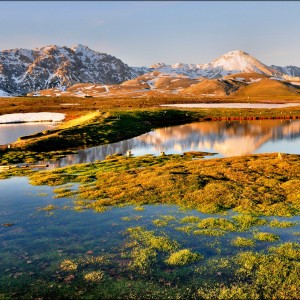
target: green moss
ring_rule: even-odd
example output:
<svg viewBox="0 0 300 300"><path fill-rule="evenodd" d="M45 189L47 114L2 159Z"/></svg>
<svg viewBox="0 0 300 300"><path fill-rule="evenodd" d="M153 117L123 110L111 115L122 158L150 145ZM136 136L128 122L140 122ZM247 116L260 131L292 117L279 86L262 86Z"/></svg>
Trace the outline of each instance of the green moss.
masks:
<svg viewBox="0 0 300 300"><path fill-rule="evenodd" d="M296 223L294 222L284 221L280 221L277 219L272 220L269 224L269 226L274 227L285 228L292 227L296 226Z"/></svg>
<svg viewBox="0 0 300 300"><path fill-rule="evenodd" d="M174 251L174 250L178 249L179 245L177 242L171 240L166 236L159 236L155 235L154 231L145 230L144 228L137 226L139 227L129 227L126 231L126 232L130 237L132 239L144 246L164 252Z"/></svg>
<svg viewBox="0 0 300 300"><path fill-rule="evenodd" d="M136 206L134 209L134 210L139 211L144 211L145 208L142 206Z"/></svg>
<svg viewBox="0 0 300 300"><path fill-rule="evenodd" d="M203 257L201 254L195 253L188 249L183 249L176 252L172 253L169 257L165 262L170 265L184 265L192 263L199 260L203 258Z"/></svg>
<svg viewBox="0 0 300 300"><path fill-rule="evenodd" d="M62 261L60 265L60 269L64 271L76 271L78 267L78 264L70 260L65 260L63 261Z"/></svg>
<svg viewBox="0 0 300 300"><path fill-rule="evenodd" d="M268 241L272 242L277 241L280 239L278 235L266 232L256 232L258 233L254 233L253 237L255 238L253 239L256 239L260 241Z"/></svg>
<svg viewBox="0 0 300 300"><path fill-rule="evenodd" d="M266 221L256 215L294 216L300 213L299 199L293 195L300 193L300 185L295 184L299 177L300 155L285 155L283 160L279 160L275 154L267 154L209 160L193 160L189 157L178 155L168 155L161 157L146 156L129 158L121 156L91 164L83 164L52 171L38 172L30 177L31 183L37 185L45 184L54 186L64 184L68 182L79 182L79 188L75 191L64 190L65 194L84 200L83 208L87 209L108 206L159 204L175 204L187 209L196 209L205 213L223 213L231 209L241 212L244 215L234 217L230 220L223 218L216 220L199 220L200 228L218 228L229 231L244 231L251 227L265 225ZM293 182L293 191L291 187L289 182ZM285 176L285 182L280 181ZM270 177L274 178L271 182Z"/></svg>
<svg viewBox="0 0 300 300"><path fill-rule="evenodd" d="M249 239L241 237L237 237L232 241L232 245L239 247L252 247L256 244L255 243L252 239Z"/></svg>
<svg viewBox="0 0 300 300"><path fill-rule="evenodd" d="M194 228L195 227L191 225L187 225L185 226L175 227L175 230L187 233L190 233Z"/></svg>
<svg viewBox="0 0 300 300"><path fill-rule="evenodd" d="M200 222L200 218L196 216L185 216L187 217L183 217L180 221L180 223L196 223Z"/></svg>
<svg viewBox="0 0 300 300"><path fill-rule="evenodd" d="M266 224L268 222L264 219L262 219L252 215L244 214L242 215L238 215L233 217L232 219L236 222L236 226L239 231L243 231L248 229L254 226L261 226Z"/></svg>
<svg viewBox="0 0 300 300"><path fill-rule="evenodd" d="M58 209L58 206L52 205L48 205L48 206L41 208L37 209L40 211L52 211Z"/></svg>
<svg viewBox="0 0 300 300"><path fill-rule="evenodd" d="M101 281L102 279L103 281L104 276L104 272L102 271L94 271L84 274L84 280L90 282L97 283Z"/></svg>
<svg viewBox="0 0 300 300"><path fill-rule="evenodd" d="M154 248L146 247L148 248L139 248L137 247L132 250L131 255L132 260L129 265L130 270L131 269L136 270L145 275L154 264L156 262L157 252Z"/></svg>
<svg viewBox="0 0 300 300"><path fill-rule="evenodd" d="M217 236L221 236L225 235L226 232L222 230L214 229L202 229L200 230L196 230L192 233L196 235L200 235Z"/></svg>
<svg viewBox="0 0 300 300"><path fill-rule="evenodd" d="M272 253L276 253L274 254L280 255L280 257L283 257L288 259L300 261L300 247L299 243L292 242L288 242L277 247L272 247L268 250Z"/></svg>
<svg viewBox="0 0 300 300"><path fill-rule="evenodd" d="M215 228L228 231L235 231L236 229L235 224L231 221L227 219L223 218L207 218L200 221L197 226L200 228L207 229L215 229Z"/></svg>
<svg viewBox="0 0 300 300"><path fill-rule="evenodd" d="M122 217L121 220L126 221L136 221L141 219L143 217L141 216L133 216L129 217L130 216L126 217Z"/></svg>
<svg viewBox="0 0 300 300"><path fill-rule="evenodd" d="M163 227L168 225L168 221L159 219L156 219L152 221L153 224L158 227Z"/></svg>

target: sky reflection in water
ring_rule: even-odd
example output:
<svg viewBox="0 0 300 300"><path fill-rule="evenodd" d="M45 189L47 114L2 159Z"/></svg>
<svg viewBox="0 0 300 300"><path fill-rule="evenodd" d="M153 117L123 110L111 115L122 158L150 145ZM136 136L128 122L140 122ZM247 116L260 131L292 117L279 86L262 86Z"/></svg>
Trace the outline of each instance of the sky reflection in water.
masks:
<svg viewBox="0 0 300 300"><path fill-rule="evenodd" d="M149 154L158 155L162 150L167 154L179 154L189 151L204 151L218 153L215 157L225 157L242 155L255 153L278 152L300 154L300 120L250 120L248 121L224 121L204 122L194 123L157 129L137 137L119 142L90 148L78 151L78 154L73 155L69 155L56 162L51 162L51 168L65 166L80 163L92 162L96 160L103 160L108 155L119 153L125 155L129 148L135 156Z"/></svg>

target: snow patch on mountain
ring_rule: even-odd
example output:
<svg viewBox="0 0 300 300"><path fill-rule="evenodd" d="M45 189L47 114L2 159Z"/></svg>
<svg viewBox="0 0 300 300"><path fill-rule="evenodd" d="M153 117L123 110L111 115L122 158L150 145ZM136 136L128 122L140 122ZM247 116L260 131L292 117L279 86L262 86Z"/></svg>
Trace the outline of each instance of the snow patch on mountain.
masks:
<svg viewBox="0 0 300 300"><path fill-rule="evenodd" d="M38 95L40 90L57 88L63 92L66 88L78 83L84 83L110 85L119 84L138 77L145 74L150 74L148 85L151 89L155 88L155 77L171 76L180 78L199 79L203 78L214 79L233 74L242 73L257 73L266 75L278 80L286 80L296 82L300 81L300 68L295 66L287 66L283 67L275 66L267 66L246 52L239 50L231 51L208 63L204 64L192 64L178 63L171 65L160 63L155 64L150 67L130 67L119 59L108 54L95 51L86 46L80 44L70 48L53 45L32 49L17 49L7 50L0 52L0 96L17 95L23 95L29 93L34 93ZM158 71L158 75L154 74Z"/></svg>
<svg viewBox="0 0 300 300"><path fill-rule="evenodd" d="M9 97L10 95L4 91L2 90L0 90L0 97Z"/></svg>
<svg viewBox="0 0 300 300"><path fill-rule="evenodd" d="M62 90L76 83L91 83L118 84L138 76L139 72L145 72L147 69L137 69L131 68L116 57L103 53L96 52L86 46L78 45L71 48L53 45L31 50L25 49L17 49L7 50L0 52L0 89L8 92L14 95L26 94L29 92L56 87Z"/></svg>
<svg viewBox="0 0 300 300"><path fill-rule="evenodd" d="M243 51L239 50L235 50L227 53L209 63L205 64L189 64L177 63L172 65L168 65L163 63L158 63L151 66L154 70L168 74L181 74L189 76L191 78L203 77L211 79L239 73L257 73L269 75L273 75L281 73L265 65L249 54Z"/></svg>

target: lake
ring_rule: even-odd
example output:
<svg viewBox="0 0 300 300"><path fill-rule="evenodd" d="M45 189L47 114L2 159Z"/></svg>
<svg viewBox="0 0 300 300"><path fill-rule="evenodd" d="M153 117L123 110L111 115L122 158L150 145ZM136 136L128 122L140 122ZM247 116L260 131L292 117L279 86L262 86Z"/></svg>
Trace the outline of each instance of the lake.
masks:
<svg viewBox="0 0 300 300"><path fill-rule="evenodd" d="M0 124L0 145L4 145L16 141L19 137L28 135L47 130L53 129L53 126L49 123L19 123L17 124Z"/></svg>
<svg viewBox="0 0 300 300"><path fill-rule="evenodd" d="M79 163L86 163L105 159L106 156L118 153L125 155L129 149L136 156L147 154L159 155L162 150L167 154L181 154L188 151L201 151L218 153L214 157L226 157L257 153L280 152L298 154L300 153L300 120L249 120L247 121L212 121L193 123L177 126L156 129L152 131L134 138L115 143L79 150L77 154L68 155L56 162L46 161L41 163L48 163L51 168L61 167Z"/></svg>
<svg viewBox="0 0 300 300"><path fill-rule="evenodd" d="M295 216L290 218L258 217L262 224L252 221L247 229L242 229L243 216L231 211L224 215L214 214L204 214L194 210L184 210L175 205L146 205L142 207L114 207L102 213L98 213L93 210L77 210L71 198L55 198L54 188L67 187L77 190L77 185L70 184L57 187L41 186L33 186L28 183L28 178L15 177L0 181L0 297L20 299L37 298L51 299L68 298L133 298L152 296L152 298L191 298L195 289L202 288L208 283L214 286L223 285L227 286L244 275L237 275L239 255L249 256L249 250L265 253L272 247L287 242L299 242L300 230L300 216ZM267 152L277 152L300 153L300 120L262 120L260 121L223 121L194 123L157 129L135 138L111 144L80 150L78 154L68 156L57 162L52 162L51 168L104 159L109 154L120 153L125 154L130 148L134 155L151 154L157 155L162 151L168 153L182 153L186 151L205 151L218 152L218 157ZM172 252L186 249L199 256L195 261L186 265L170 265L168 261ZM283 228L270 225L273 219L290 222L291 226ZM276 236L273 241L261 240L255 236L261 232ZM247 282L247 277L241 277L241 281ZM211 225L220 223L223 227Z"/></svg>

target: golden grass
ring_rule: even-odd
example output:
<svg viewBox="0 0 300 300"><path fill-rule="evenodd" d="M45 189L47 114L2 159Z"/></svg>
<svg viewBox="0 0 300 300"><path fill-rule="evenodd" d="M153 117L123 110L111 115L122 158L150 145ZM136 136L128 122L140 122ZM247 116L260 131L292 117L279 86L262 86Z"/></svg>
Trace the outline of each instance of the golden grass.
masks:
<svg viewBox="0 0 300 300"><path fill-rule="evenodd" d="M252 97L264 97L277 98L282 96L285 97L299 97L299 89L289 86L287 83L275 80L269 79L263 79L261 80L253 83L246 86L242 89L238 90L235 95L237 97L243 97L247 96Z"/></svg>
<svg viewBox="0 0 300 300"><path fill-rule="evenodd" d="M92 164L84 164L52 171L40 172L31 176L31 183L36 184L60 185L69 182L81 182L77 195L78 199L75 204L85 209L92 209L117 205L176 204L186 208L195 209L207 213L218 213L233 209L239 212L251 214L263 215L291 216L300 214L300 155L283 155L283 159L278 159L277 154L267 154L231 158L204 160L194 160L189 157L174 155L159 157L146 156L134 158L118 157ZM235 224L228 220L223 220L200 221L198 227L203 228L235 229ZM263 222L256 218L248 216L245 220L234 218L241 229L256 225L263 225ZM86 183L90 183L87 187Z"/></svg>

